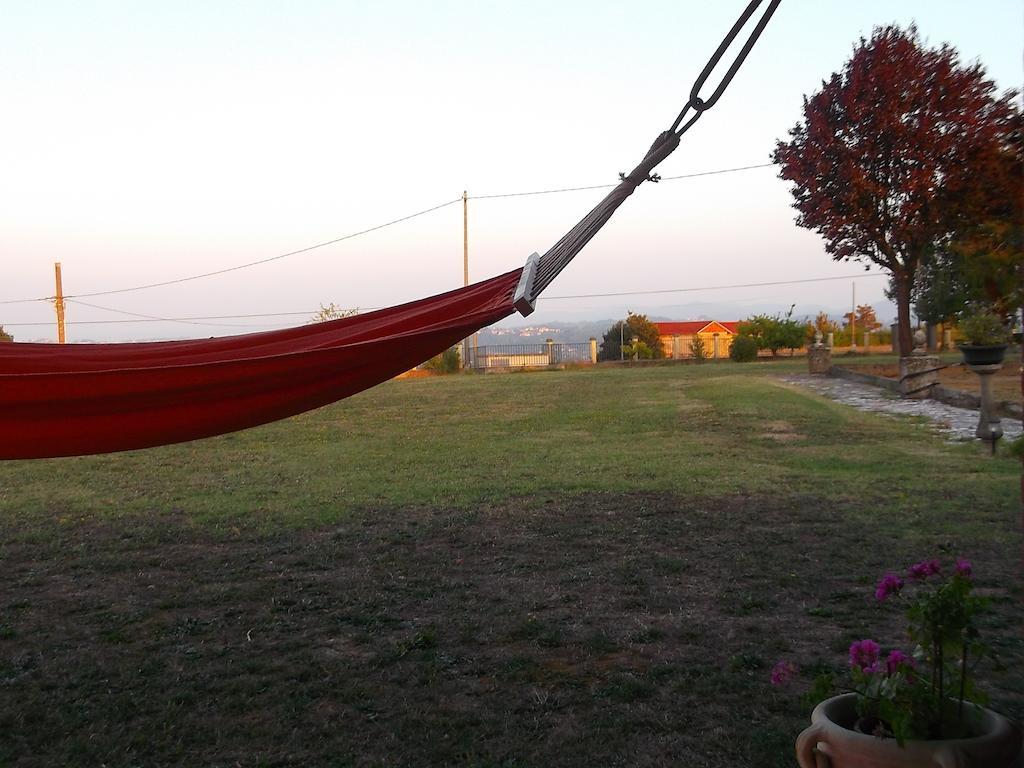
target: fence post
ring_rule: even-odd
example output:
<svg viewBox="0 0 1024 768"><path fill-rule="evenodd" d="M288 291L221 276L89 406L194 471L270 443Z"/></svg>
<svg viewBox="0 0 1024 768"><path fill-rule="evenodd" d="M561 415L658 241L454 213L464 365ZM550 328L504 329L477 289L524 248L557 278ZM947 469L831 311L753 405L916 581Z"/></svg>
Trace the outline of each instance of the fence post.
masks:
<svg viewBox="0 0 1024 768"><path fill-rule="evenodd" d="M719 360L719 333L713 333L713 360Z"/></svg>
<svg viewBox="0 0 1024 768"><path fill-rule="evenodd" d="M549 338L546 341L547 348L548 364L553 366L555 363L554 342L553 339Z"/></svg>
<svg viewBox="0 0 1024 768"><path fill-rule="evenodd" d="M834 346L834 332L829 332L827 335L827 347L831 350Z"/></svg>
<svg viewBox="0 0 1024 768"><path fill-rule="evenodd" d="M679 359L681 355L680 350L680 339L678 335L673 335L672 340L672 359Z"/></svg>
<svg viewBox="0 0 1024 768"><path fill-rule="evenodd" d="M597 364L597 342L596 338L592 337L589 339L590 353L590 359L592 364Z"/></svg>

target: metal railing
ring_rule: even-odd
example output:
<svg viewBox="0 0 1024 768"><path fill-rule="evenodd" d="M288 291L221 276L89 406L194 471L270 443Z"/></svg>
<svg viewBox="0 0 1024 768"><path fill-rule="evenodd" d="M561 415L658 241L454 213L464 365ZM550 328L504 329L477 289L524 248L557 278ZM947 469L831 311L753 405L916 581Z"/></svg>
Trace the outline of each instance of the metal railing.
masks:
<svg viewBox="0 0 1024 768"><path fill-rule="evenodd" d="M469 345L466 367L480 370L543 367L571 363L593 363L591 342L569 343L542 342L533 344L495 345L480 346L475 348Z"/></svg>

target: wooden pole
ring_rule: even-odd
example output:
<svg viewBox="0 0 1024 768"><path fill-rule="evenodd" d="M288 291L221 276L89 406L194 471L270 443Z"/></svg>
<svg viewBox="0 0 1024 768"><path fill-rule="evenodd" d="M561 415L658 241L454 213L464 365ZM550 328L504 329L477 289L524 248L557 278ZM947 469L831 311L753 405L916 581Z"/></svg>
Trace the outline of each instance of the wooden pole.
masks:
<svg viewBox="0 0 1024 768"><path fill-rule="evenodd" d="M851 305L851 352L857 352L856 337L856 309L855 286L855 281L851 285L852 292Z"/></svg>
<svg viewBox="0 0 1024 768"><path fill-rule="evenodd" d="M63 344L66 342L65 329L65 305L62 290L62 285L61 264L58 262L54 264L55 270L55 275L56 291L54 300L56 312L58 343Z"/></svg>
<svg viewBox="0 0 1024 768"><path fill-rule="evenodd" d="M464 225L463 229L464 241L464 286L468 286L469 282L468 253L468 201L467 192L464 190L462 198L463 202L463 221Z"/></svg>
<svg viewBox="0 0 1024 768"><path fill-rule="evenodd" d="M469 286L468 245L468 198L467 191L464 190L462 198L463 202L463 240L464 250L464 286ZM478 334L474 333L472 337L473 358L475 361L478 350ZM466 350L465 361L469 360L468 350L470 340L466 338L465 343Z"/></svg>

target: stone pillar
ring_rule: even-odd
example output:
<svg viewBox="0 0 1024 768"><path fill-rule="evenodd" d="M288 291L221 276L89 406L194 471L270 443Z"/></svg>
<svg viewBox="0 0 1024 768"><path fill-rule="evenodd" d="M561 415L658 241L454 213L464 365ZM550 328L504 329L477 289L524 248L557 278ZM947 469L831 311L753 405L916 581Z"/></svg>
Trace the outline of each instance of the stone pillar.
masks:
<svg viewBox="0 0 1024 768"><path fill-rule="evenodd" d="M827 336L827 346L830 351L834 346L834 332L829 332Z"/></svg>
<svg viewBox="0 0 1024 768"><path fill-rule="evenodd" d="M680 359L681 355L680 346L680 338L677 334L672 337L672 359Z"/></svg>
<svg viewBox="0 0 1024 768"><path fill-rule="evenodd" d="M818 375L827 374L831 366L831 348L823 345L821 330L816 330L814 337L814 343L809 347L807 356L809 369L809 373Z"/></svg>
<svg viewBox="0 0 1024 768"><path fill-rule="evenodd" d="M938 369L940 362L937 356L928 355L926 351L926 336L924 331L918 329L913 336L915 347L911 354L900 358L900 392L902 396L913 399L927 399L930 395L932 387L938 383Z"/></svg>
<svg viewBox="0 0 1024 768"><path fill-rule="evenodd" d="M718 361L719 357L719 334L714 332L713 337L713 359Z"/></svg>
<svg viewBox="0 0 1024 768"><path fill-rule="evenodd" d="M951 340L952 333L950 329L944 329L943 334L943 349L947 351L952 350L952 338Z"/></svg>
<svg viewBox="0 0 1024 768"><path fill-rule="evenodd" d="M553 339L548 338L546 341L547 349L548 365L555 365L555 360L554 343Z"/></svg>
<svg viewBox="0 0 1024 768"><path fill-rule="evenodd" d="M596 338L592 337L589 339L590 351L590 359L592 364L597 364L597 342Z"/></svg>

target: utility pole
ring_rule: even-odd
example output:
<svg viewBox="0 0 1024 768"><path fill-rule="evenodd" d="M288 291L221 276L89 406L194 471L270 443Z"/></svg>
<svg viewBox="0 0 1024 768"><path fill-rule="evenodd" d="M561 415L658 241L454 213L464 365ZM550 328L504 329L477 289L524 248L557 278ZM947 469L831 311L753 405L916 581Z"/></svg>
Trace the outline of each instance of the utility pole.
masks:
<svg viewBox="0 0 1024 768"><path fill-rule="evenodd" d="M467 192L465 189L462 196L463 208L463 268L464 286L469 286L468 245L468 197ZM471 359L470 354L470 338L466 338L463 342L463 367L468 367ZM475 361L477 346L477 334L473 334L472 340L474 354L473 359L475 365Z"/></svg>
<svg viewBox="0 0 1024 768"><path fill-rule="evenodd" d="M65 329L65 306L62 288L61 263L58 262L54 264L55 270L55 275L56 291L54 301L56 312L58 343L63 344L66 342Z"/></svg>
<svg viewBox="0 0 1024 768"><path fill-rule="evenodd" d="M464 265L464 286L469 286L468 251L468 201L467 192L464 190L462 198L463 204L463 215Z"/></svg>
<svg viewBox="0 0 1024 768"><path fill-rule="evenodd" d="M851 352L857 352L856 337L856 305L855 282L852 282L852 294L851 317L851 321L850 325L851 331Z"/></svg>

